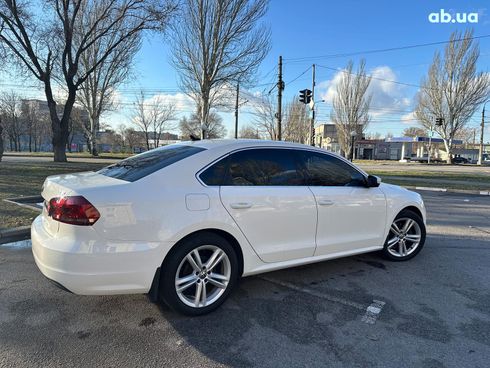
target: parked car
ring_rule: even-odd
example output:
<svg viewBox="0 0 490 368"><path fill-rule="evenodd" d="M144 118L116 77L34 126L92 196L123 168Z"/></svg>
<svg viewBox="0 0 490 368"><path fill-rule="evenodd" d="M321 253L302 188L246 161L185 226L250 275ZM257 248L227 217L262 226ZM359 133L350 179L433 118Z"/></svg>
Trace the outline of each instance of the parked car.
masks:
<svg viewBox="0 0 490 368"><path fill-rule="evenodd" d="M408 159L412 162L426 163L428 162L428 158L427 154L425 154L421 157L413 156ZM446 161L436 157L431 157L430 162L433 163L443 163Z"/></svg>
<svg viewBox="0 0 490 368"><path fill-rule="evenodd" d="M452 159L452 163L455 164L465 164L469 163L469 160L463 157L457 156Z"/></svg>
<svg viewBox="0 0 490 368"><path fill-rule="evenodd" d="M322 149L293 143L249 140L205 140L175 144L155 149L127 159L96 172L49 176L43 185L44 211L32 223L32 249L36 264L44 275L75 294L103 294L148 293L153 301L163 301L179 312L190 315L200 315L214 310L227 298L240 277L367 252L380 251L387 259L404 262L419 253L424 244L426 211L420 195L394 185L380 184L380 178L369 175L345 159Z"/></svg>

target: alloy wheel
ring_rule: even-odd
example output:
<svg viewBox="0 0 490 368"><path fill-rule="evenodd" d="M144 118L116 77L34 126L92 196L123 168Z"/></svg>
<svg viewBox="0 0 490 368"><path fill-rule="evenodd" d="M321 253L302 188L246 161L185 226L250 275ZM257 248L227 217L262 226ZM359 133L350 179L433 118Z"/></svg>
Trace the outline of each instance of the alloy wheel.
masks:
<svg viewBox="0 0 490 368"><path fill-rule="evenodd" d="M223 249L213 245L204 245L196 248L191 251L184 257L180 263L175 276L175 290L180 300L188 306L196 308L202 308L210 305L217 301L227 288L231 275L231 264L228 256Z"/></svg>
<svg viewBox="0 0 490 368"><path fill-rule="evenodd" d="M400 258L409 256L411 254L416 250L420 243L422 236L422 232L420 226L414 219L406 217L407 218L399 218L394 221L391 226L386 249L392 256Z"/></svg>

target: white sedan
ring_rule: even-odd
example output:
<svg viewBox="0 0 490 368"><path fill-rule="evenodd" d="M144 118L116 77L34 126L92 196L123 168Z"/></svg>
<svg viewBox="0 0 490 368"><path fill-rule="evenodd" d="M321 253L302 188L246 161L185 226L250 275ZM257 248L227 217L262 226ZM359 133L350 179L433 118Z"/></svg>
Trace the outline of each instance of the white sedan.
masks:
<svg viewBox="0 0 490 368"><path fill-rule="evenodd" d="M73 293L91 295L100 294L148 293L153 301L161 300L177 311L190 315L200 315L216 309L228 296L240 277L377 250L390 260L401 261L414 257L423 247L426 234L425 225L426 211L420 195L397 186L381 183L379 178L367 174L343 158L319 148L283 142L246 140L203 140L166 146L132 157L98 171L48 177L43 185L44 211L32 224L32 249L37 266L45 276Z"/></svg>

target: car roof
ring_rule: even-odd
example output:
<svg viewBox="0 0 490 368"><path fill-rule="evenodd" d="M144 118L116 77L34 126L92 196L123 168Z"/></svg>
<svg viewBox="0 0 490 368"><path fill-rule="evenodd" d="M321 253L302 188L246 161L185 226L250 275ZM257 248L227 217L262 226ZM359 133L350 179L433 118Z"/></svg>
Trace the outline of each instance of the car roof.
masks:
<svg viewBox="0 0 490 368"><path fill-rule="evenodd" d="M183 141L178 144L187 145L208 149L219 148L227 148L231 150L240 148L251 147L275 147L298 148L316 148L304 144L288 142L284 141L262 140L258 139L204 139L206 140L188 141Z"/></svg>
<svg viewBox="0 0 490 368"><path fill-rule="evenodd" d="M343 157L335 153L322 148L309 145L284 141L263 140L257 139L204 139L206 140L188 141L182 141L176 144L198 147L213 151L217 148L220 152L225 151L229 152L245 148L263 147L266 148L274 147L283 148L291 148L304 149L323 153L327 153L341 160L354 167L359 171L360 171L367 176L368 174L360 168L354 165Z"/></svg>

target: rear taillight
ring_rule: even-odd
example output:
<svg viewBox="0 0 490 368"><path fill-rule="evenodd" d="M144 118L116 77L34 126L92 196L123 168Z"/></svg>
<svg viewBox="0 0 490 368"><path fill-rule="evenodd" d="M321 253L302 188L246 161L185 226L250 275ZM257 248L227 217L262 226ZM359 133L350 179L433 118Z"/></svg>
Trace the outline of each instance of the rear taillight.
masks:
<svg viewBox="0 0 490 368"><path fill-rule="evenodd" d="M50 200L47 207L48 215L58 221L69 224L87 226L92 225L100 218L100 214L96 208L86 199L82 196L69 196L65 197L55 197Z"/></svg>

